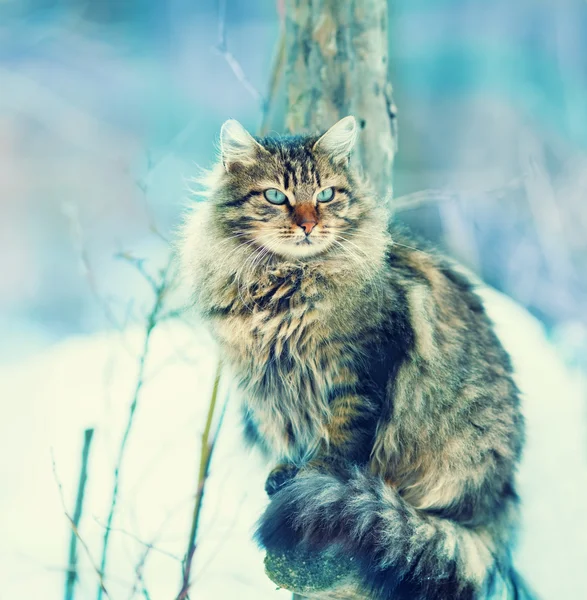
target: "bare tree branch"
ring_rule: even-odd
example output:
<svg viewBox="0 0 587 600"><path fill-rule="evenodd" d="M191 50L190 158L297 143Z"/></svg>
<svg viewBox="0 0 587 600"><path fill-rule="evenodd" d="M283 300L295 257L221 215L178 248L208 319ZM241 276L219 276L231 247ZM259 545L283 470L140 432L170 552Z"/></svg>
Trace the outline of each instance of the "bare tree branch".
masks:
<svg viewBox="0 0 587 600"><path fill-rule="evenodd" d="M499 198L507 193L520 188L524 185L525 177L521 176L515 178L501 186L493 188L464 190L438 189L427 189L407 194L393 199L393 209L395 213L404 212L418 208L427 204L431 204L449 201L453 201L460 198L464 200L469 199L475 199L483 197Z"/></svg>
<svg viewBox="0 0 587 600"><path fill-rule="evenodd" d="M72 202L63 202L61 205L61 212L67 219L69 223L72 240L79 259L82 273L88 283L91 292L97 303L102 309L105 316L109 323L120 332L122 328L115 316L108 301L103 298L96 280L91 264L88 250L84 241L83 231L79 216L78 206Z"/></svg>
<svg viewBox="0 0 587 600"><path fill-rule="evenodd" d="M64 596L65 600L73 600L75 584L77 579L77 542L78 538L75 533L79 528L79 524L82 514L86 483L88 474L87 470L90 446L93 436L94 430L90 428L85 430L78 488L74 513L72 520L73 526L70 540L68 566Z"/></svg>
<svg viewBox="0 0 587 600"><path fill-rule="evenodd" d="M261 136L266 136L269 130L269 125L271 114L271 108L273 105L283 73L285 62L285 31L283 25L280 30L279 38L276 52L274 58L269 83L269 87L266 101L264 104L261 124L259 132Z"/></svg>
<svg viewBox="0 0 587 600"><path fill-rule="evenodd" d="M183 562L182 584L176 600L184 600L188 597L189 589L191 584L190 579L194 554L196 549L196 541L206 481L208 476L210 463L213 451L223 419L219 421L214 437L210 438L210 433L214 414L217 402L219 385L221 372L221 362L219 361L214 381L213 389L207 415L206 422L201 441L200 463L198 477L198 482L193 513L192 521L187 550Z"/></svg>
<svg viewBox="0 0 587 600"><path fill-rule="evenodd" d="M131 592L129 596L129 600L133 599L140 585L142 593L146 600L150 600L150 595L146 586L143 573L147 559L152 548L152 546L148 545L142 555L135 569L135 573L136 577Z"/></svg>
<svg viewBox="0 0 587 600"><path fill-rule="evenodd" d="M226 35L226 0L219 0L219 13L218 42L215 48L223 57L237 79L262 108L265 106L265 100L263 96L249 80L239 62L235 57L228 49Z"/></svg>
<svg viewBox="0 0 587 600"><path fill-rule="evenodd" d="M81 538L78 527L74 520L70 515L67 509L61 482L58 476L55 459L52 451L52 465L54 477L59 490L60 498L64 513L71 526L73 533L85 551L93 568L97 575L99 582L100 590L101 588L103 594L106 598L110 598L110 597L107 591L101 571L96 564L88 547L84 540Z"/></svg>
<svg viewBox="0 0 587 600"><path fill-rule="evenodd" d="M155 541L160 536L160 532L156 535L152 542L146 542L131 532L121 528L111 527L110 530L114 533L119 533L135 541L146 549L154 551L177 561L181 563L182 557L179 556L156 546ZM94 518L94 521L101 527L106 529L106 525L100 522L98 519Z"/></svg>
<svg viewBox="0 0 587 600"><path fill-rule="evenodd" d="M141 261L133 257L125 256L143 275L153 288L154 296L153 306L146 319L146 329L142 352L140 356L136 383L130 405L127 421L120 445L115 467L113 488L108 516L103 540L100 570L101 577L105 579L110 536L119 495L121 473L128 441L132 428L142 389L144 383L145 369L152 334L158 322L158 318L162 310L164 298L169 290L169 275L172 264L171 257L161 273L160 281L158 282L146 272ZM104 591L102 585L97 591L97 600L101 600Z"/></svg>

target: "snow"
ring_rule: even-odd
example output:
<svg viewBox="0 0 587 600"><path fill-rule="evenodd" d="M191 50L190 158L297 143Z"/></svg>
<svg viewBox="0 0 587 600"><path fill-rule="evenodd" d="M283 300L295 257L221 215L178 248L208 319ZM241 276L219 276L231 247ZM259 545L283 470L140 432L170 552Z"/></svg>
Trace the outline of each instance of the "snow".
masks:
<svg viewBox="0 0 587 600"><path fill-rule="evenodd" d="M0 368L0 397L4 400L0 431L4 451L0 457L3 485L0 503L0 600L35 598L46 600L62 599L70 529L63 512L52 461L69 511L73 514L84 428L96 428L90 452L89 475L80 534L98 563L112 488L113 468L133 392L144 333L134 328L122 334L117 332L70 339L22 362ZM197 477L200 441L218 357L218 350L200 325L162 323L154 332L135 419L121 473L121 492L111 542L106 583L111 600L143 597L135 570L147 543L153 543L142 572L152 600L175 598L180 587L181 559L186 547ZM587 439L584 414L587 385L579 375L567 369L547 340L539 324L515 303L487 288L482 292L499 334L512 355L524 401L529 439L519 476L524 522L517 559L518 565L543 598L552 600L587 598L587 583L582 575L587 561ZM287 591L278 591L263 573L262 554L251 541L252 530L265 502L263 483L268 468L254 452L244 449L239 432L238 395L223 377L219 400L230 398L211 466L194 562L193 597L203 600L230 598L266 600L292 597ZM78 547L81 565L76 599L96 598L97 578L84 550Z"/></svg>

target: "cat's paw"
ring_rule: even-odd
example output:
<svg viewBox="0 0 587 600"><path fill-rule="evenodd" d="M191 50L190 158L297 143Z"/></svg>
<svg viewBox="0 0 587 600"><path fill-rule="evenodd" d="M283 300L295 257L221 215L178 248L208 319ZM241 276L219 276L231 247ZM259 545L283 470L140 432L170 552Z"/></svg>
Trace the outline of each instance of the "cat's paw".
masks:
<svg viewBox="0 0 587 600"><path fill-rule="evenodd" d="M265 483L265 490L269 497L271 497L293 479L297 474L300 468L290 463L285 464L279 464L270 473Z"/></svg>
<svg viewBox="0 0 587 600"><path fill-rule="evenodd" d="M289 553L303 547L303 531L293 522L295 507L287 507L280 504L275 504L273 499L266 511L261 517L258 522L258 528L256 534L256 539L260 547L261 547L269 553L282 552ZM277 497L287 491L288 486L276 494L273 498Z"/></svg>
<svg viewBox="0 0 587 600"><path fill-rule="evenodd" d="M346 488L342 482L333 476L316 472L309 472L304 469L299 475L291 480L272 496L269 505L259 521L256 538L260 545L268 551L291 551L303 546L318 549L327 545L339 537L342 525L341 511L343 506Z"/></svg>

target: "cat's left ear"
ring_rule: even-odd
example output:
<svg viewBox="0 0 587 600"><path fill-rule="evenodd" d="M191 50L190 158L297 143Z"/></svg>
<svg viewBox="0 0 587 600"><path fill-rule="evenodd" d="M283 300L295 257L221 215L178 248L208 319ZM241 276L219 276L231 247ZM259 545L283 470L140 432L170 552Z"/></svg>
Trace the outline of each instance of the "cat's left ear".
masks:
<svg viewBox="0 0 587 600"><path fill-rule="evenodd" d="M238 163L243 165L252 164L258 159L258 154L267 152L239 122L233 119L229 119L222 126L220 134L220 141L221 159L227 173L233 165Z"/></svg>
<svg viewBox="0 0 587 600"><path fill-rule="evenodd" d="M347 116L340 120L318 139L313 148L314 151L320 151L325 153L335 162L340 163L344 163L348 162L352 150L356 142L358 130L356 121L353 116Z"/></svg>

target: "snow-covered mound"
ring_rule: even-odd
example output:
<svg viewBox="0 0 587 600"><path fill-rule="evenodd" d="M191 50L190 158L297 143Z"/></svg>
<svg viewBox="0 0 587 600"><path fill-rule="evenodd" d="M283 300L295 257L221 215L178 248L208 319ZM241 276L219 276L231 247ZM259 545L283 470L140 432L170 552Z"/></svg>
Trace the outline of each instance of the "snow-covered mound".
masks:
<svg viewBox="0 0 587 600"><path fill-rule="evenodd" d="M96 428L91 447L87 488L80 534L98 564L112 490L114 465L134 391L144 332L132 331L69 340L23 364L0 370L2 477L0 541L0 597L4 600L36 599L55 600L63 597L70 529L63 512L56 477L61 482L68 511L73 514L85 427ZM122 466L120 496L110 543L106 583L111 600L138 598L173 600L180 589L181 560L186 548L196 487L200 441L218 357L216 348L202 328L171 322L159 325L153 335L126 456ZM587 598L587 582L583 574L587 560L587 436L585 430L585 383L566 369L546 340L540 325L516 304L489 289L482 293L504 343L512 355L524 400L529 438L519 480L524 506L524 522L517 564L543 598L555 600ZM211 467L194 561L192 597L201 600L266 600L292 597L265 579L261 554L251 541L251 530L265 503L263 484L267 468L256 455L242 448L236 394L232 391ZM75 599L96 598L97 575L84 549L78 546L80 578ZM223 383L219 399L222 404L229 391Z"/></svg>

